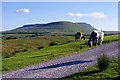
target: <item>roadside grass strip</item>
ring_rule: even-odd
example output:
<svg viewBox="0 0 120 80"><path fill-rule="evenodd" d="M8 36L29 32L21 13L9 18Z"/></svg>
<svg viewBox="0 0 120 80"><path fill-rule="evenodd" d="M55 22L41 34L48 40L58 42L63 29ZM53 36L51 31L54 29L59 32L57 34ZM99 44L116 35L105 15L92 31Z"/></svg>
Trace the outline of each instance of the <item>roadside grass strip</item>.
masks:
<svg viewBox="0 0 120 80"><path fill-rule="evenodd" d="M119 56L119 60L118 58L114 58L109 60L110 64L110 65L106 70L102 71L101 72L97 66L97 63L95 66L91 67L90 67L79 72L73 74L69 76L59 79L60 80L83 80L81 79L86 80L92 80L96 79L105 80L119 80L120 78L120 74L119 76L120 71L119 68L118 63L120 63L120 59L119 61L120 58Z"/></svg>

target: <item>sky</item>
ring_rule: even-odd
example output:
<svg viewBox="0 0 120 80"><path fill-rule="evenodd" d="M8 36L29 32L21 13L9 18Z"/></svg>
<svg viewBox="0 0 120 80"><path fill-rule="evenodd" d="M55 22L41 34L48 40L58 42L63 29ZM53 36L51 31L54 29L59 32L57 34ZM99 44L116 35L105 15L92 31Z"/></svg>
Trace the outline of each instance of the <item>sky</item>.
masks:
<svg viewBox="0 0 120 80"><path fill-rule="evenodd" d="M20 27L24 26L22 25L33 24L40 24L53 22L60 21L80 22L84 22L90 24L94 27L101 30L112 31L117 31L118 29L118 2L2 2L2 31L4 31L14 29Z"/></svg>

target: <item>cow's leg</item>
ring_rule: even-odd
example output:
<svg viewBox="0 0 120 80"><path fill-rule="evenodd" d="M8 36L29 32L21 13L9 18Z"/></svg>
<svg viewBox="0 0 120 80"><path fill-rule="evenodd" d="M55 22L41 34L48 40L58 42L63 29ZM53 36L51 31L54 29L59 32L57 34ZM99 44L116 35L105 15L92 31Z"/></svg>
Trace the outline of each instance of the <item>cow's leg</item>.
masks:
<svg viewBox="0 0 120 80"><path fill-rule="evenodd" d="M75 42L77 38L75 36Z"/></svg>
<svg viewBox="0 0 120 80"><path fill-rule="evenodd" d="M93 39L92 44L93 46L95 43Z"/></svg>
<svg viewBox="0 0 120 80"><path fill-rule="evenodd" d="M85 37L82 38L85 40Z"/></svg>
<svg viewBox="0 0 120 80"><path fill-rule="evenodd" d="M77 41L77 39L74 40Z"/></svg>
<svg viewBox="0 0 120 80"><path fill-rule="evenodd" d="M79 39L81 42L81 37Z"/></svg>
<svg viewBox="0 0 120 80"><path fill-rule="evenodd" d="M81 37L81 41L83 38L84 37Z"/></svg>
<svg viewBox="0 0 120 80"><path fill-rule="evenodd" d="M75 38L75 41L78 41L78 38Z"/></svg>
<svg viewBox="0 0 120 80"><path fill-rule="evenodd" d="M96 47L98 43L98 39L96 39L96 43L95 45Z"/></svg>
<svg viewBox="0 0 120 80"><path fill-rule="evenodd" d="M77 38L77 42L78 41L81 39Z"/></svg>
<svg viewBox="0 0 120 80"><path fill-rule="evenodd" d="M92 43L95 47L96 46L96 42L94 38L93 40Z"/></svg>
<svg viewBox="0 0 120 80"><path fill-rule="evenodd" d="M92 47L93 41L88 41L89 47Z"/></svg>
<svg viewBox="0 0 120 80"><path fill-rule="evenodd" d="M102 45L102 40L103 42L102 38L100 41L100 45Z"/></svg>
<svg viewBox="0 0 120 80"><path fill-rule="evenodd" d="M91 46L93 46L93 41L90 42Z"/></svg>

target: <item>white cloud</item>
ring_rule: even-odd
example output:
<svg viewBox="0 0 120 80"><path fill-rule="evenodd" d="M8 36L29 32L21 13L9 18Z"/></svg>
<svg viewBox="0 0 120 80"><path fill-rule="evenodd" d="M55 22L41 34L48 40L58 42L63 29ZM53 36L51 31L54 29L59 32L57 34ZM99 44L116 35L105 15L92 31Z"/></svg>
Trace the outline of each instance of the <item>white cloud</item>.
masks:
<svg viewBox="0 0 120 80"><path fill-rule="evenodd" d="M66 14L70 17L74 17L76 15L73 13L68 13Z"/></svg>
<svg viewBox="0 0 120 80"><path fill-rule="evenodd" d="M30 12L29 9L20 9L15 11L18 13L29 13Z"/></svg>
<svg viewBox="0 0 120 80"><path fill-rule="evenodd" d="M90 15L96 18L104 18L105 16L103 12L95 12Z"/></svg>
<svg viewBox="0 0 120 80"><path fill-rule="evenodd" d="M72 17L83 17L88 16L96 18L105 18L106 17L103 12L95 12L87 14L75 13L67 13L67 16Z"/></svg>
<svg viewBox="0 0 120 80"><path fill-rule="evenodd" d="M76 13L75 17L76 16L81 17L84 16L80 13Z"/></svg>

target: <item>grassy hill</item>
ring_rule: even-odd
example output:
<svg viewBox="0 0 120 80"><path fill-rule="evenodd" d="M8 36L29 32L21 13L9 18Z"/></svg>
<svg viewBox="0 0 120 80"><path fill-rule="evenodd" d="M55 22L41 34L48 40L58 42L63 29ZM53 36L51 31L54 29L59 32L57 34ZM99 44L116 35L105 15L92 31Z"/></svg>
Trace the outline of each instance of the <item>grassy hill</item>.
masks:
<svg viewBox="0 0 120 80"><path fill-rule="evenodd" d="M37 24L25 25L22 27L17 28L13 30L2 32L5 33L42 33L40 34L44 33L48 33L48 34L53 32L60 33L58 32L62 33L60 32L67 33L75 33L79 31L85 33L89 33L92 31L88 29L90 28L84 28L84 26L81 26L71 22L65 21L60 21L58 22L53 22L46 24Z"/></svg>

